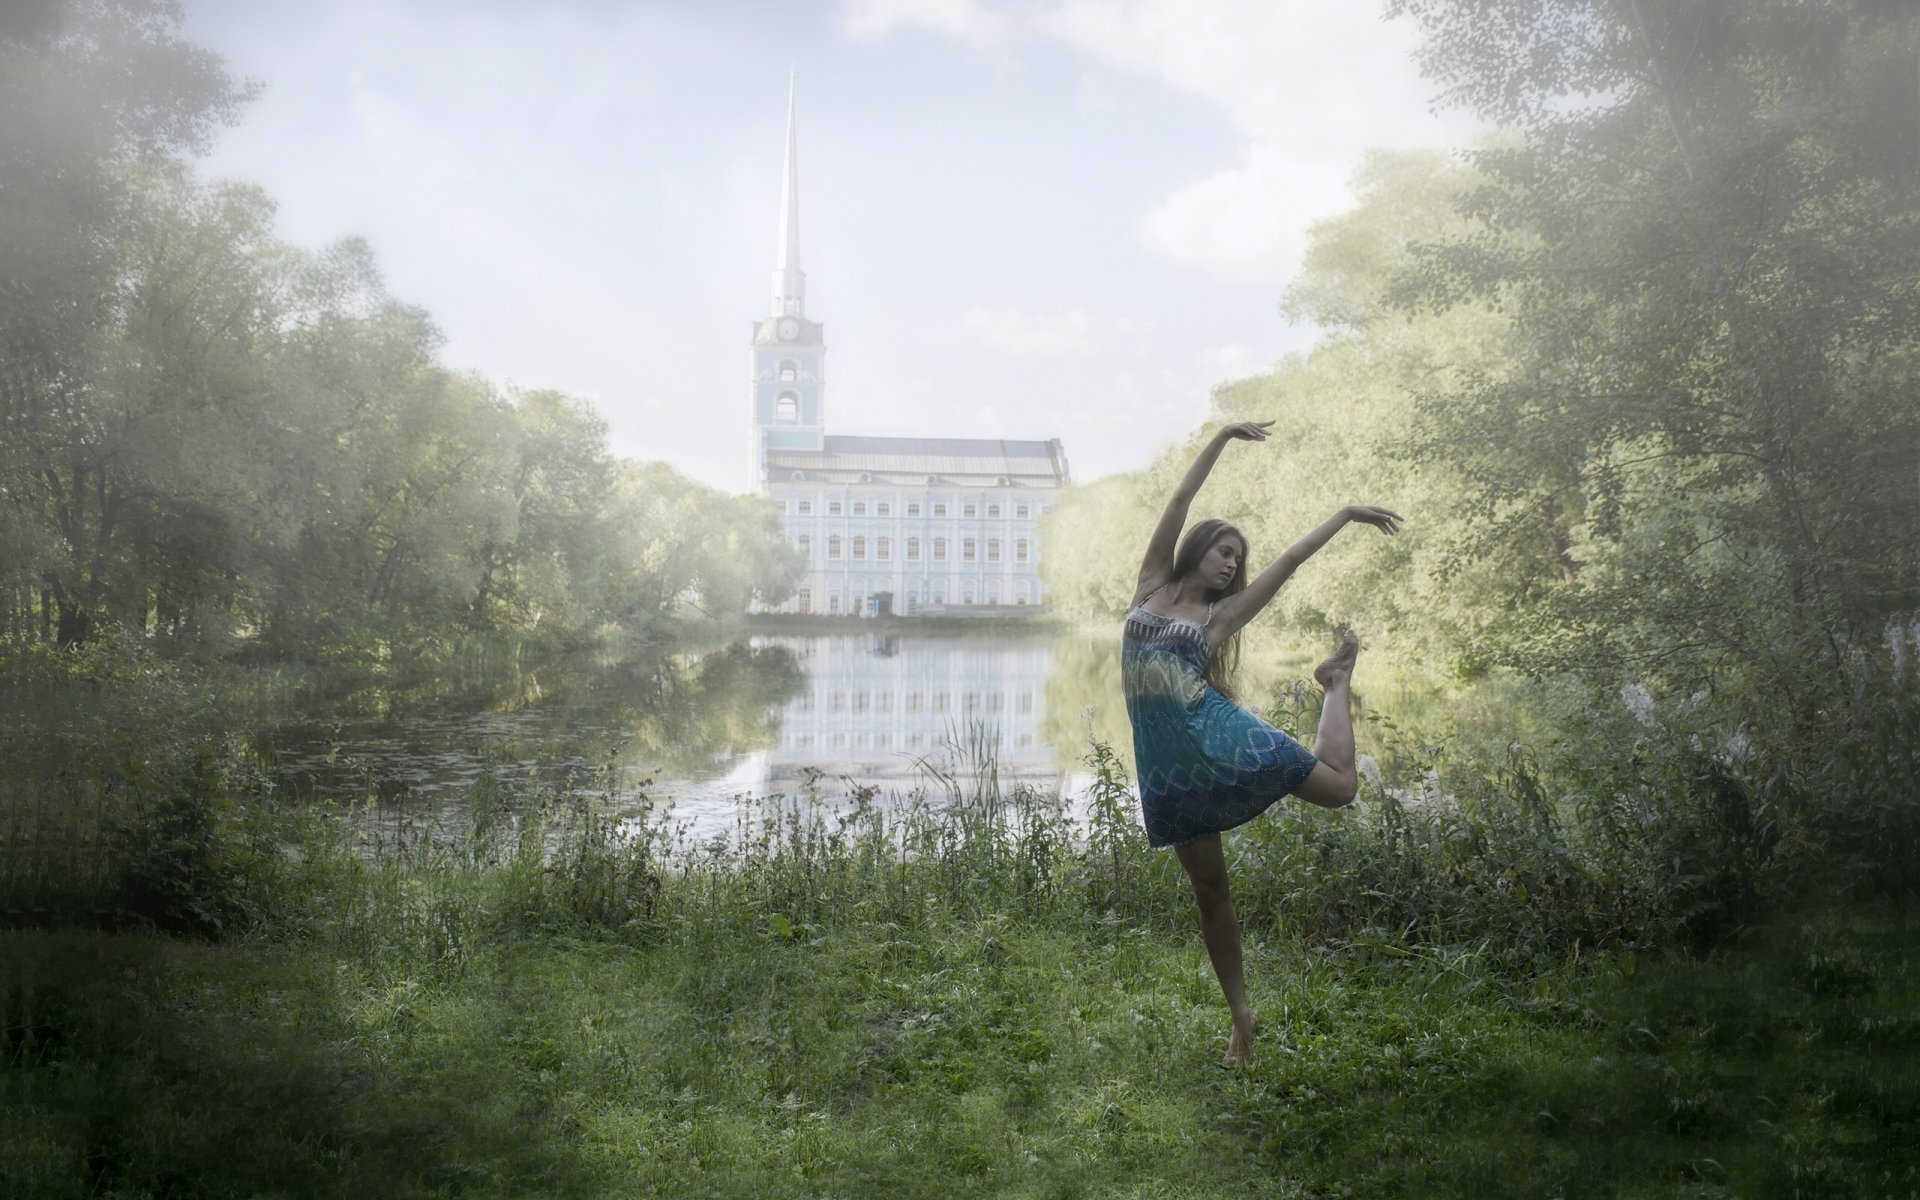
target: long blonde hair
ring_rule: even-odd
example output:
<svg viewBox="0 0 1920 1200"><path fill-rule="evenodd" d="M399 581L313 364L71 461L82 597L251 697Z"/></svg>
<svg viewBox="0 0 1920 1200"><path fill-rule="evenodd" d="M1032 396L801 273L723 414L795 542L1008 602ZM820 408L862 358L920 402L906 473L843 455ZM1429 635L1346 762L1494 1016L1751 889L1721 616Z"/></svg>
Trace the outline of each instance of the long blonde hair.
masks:
<svg viewBox="0 0 1920 1200"><path fill-rule="evenodd" d="M1188 529L1178 544L1172 570L1172 580L1177 581L1196 571L1208 550L1218 541L1229 536L1239 540L1242 554L1235 573L1224 587L1206 590L1204 598L1211 604L1242 591L1246 585L1249 548L1245 537L1238 528L1223 519L1214 518L1200 521ZM1240 662L1240 630L1215 646L1208 660L1205 675L1208 684L1230 700L1239 700L1232 684Z"/></svg>

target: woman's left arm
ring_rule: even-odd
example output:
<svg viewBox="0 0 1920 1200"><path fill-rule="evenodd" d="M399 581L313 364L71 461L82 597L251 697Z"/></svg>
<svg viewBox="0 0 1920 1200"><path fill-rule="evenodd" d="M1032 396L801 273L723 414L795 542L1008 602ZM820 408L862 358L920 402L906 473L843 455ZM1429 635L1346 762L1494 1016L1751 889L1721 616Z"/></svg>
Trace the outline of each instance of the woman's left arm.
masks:
<svg viewBox="0 0 1920 1200"><path fill-rule="evenodd" d="M1270 603L1280 588L1299 566L1325 545L1350 521L1370 524L1387 534L1396 534L1403 519L1398 513L1377 506L1351 505L1342 509L1284 551L1241 591L1222 600L1215 605L1208 629L1211 644L1217 645L1240 630Z"/></svg>

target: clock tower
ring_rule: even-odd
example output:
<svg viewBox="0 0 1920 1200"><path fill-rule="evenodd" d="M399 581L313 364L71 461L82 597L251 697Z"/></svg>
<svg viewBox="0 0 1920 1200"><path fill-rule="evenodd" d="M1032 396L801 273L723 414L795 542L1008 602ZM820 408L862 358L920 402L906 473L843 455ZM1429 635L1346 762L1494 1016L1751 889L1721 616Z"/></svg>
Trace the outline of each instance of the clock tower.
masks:
<svg viewBox="0 0 1920 1200"><path fill-rule="evenodd" d="M766 475L766 455L769 450L820 450L824 448L824 327L804 315L805 279L799 259L798 164L793 88L790 82L781 221L776 266L772 274L772 305L768 317L754 321L751 328L752 484L761 491L771 482Z"/></svg>

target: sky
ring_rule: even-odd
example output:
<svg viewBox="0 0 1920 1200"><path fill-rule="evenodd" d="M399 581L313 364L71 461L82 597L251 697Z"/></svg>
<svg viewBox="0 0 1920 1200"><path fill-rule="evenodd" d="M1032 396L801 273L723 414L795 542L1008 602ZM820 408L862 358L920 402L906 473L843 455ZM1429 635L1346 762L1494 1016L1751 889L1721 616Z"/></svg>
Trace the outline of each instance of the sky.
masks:
<svg viewBox="0 0 1920 1200"><path fill-rule="evenodd" d="M1061 438L1076 481L1139 467L1206 420L1210 390L1311 345L1316 331L1290 325L1277 309L1314 223L1349 206L1348 181L1367 149L1468 144L1474 132L1464 115L1434 112L1409 25L1382 20L1378 0L763 0L542 0L186 0L186 33L263 89L205 161L210 175L258 182L277 202L281 236L312 251L350 235L369 241L391 295L427 310L445 335L442 362L512 387L555 387L593 402L618 454L665 461L729 492L748 489L748 326L769 312L790 78L798 121L801 249L809 316L825 323L829 434Z"/></svg>

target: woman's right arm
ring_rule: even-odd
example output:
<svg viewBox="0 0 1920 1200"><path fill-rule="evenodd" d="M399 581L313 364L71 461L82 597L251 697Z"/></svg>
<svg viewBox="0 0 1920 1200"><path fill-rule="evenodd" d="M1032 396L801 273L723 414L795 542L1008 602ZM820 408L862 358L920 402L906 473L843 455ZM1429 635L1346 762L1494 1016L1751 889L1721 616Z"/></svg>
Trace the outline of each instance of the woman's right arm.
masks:
<svg viewBox="0 0 1920 1200"><path fill-rule="evenodd" d="M1186 473L1170 498L1151 536L1139 571L1134 602L1139 604L1144 596L1170 579L1178 538L1185 525L1190 505L1228 441L1236 439L1258 441L1267 439L1267 429L1274 421L1240 422L1223 427L1210 438Z"/></svg>

